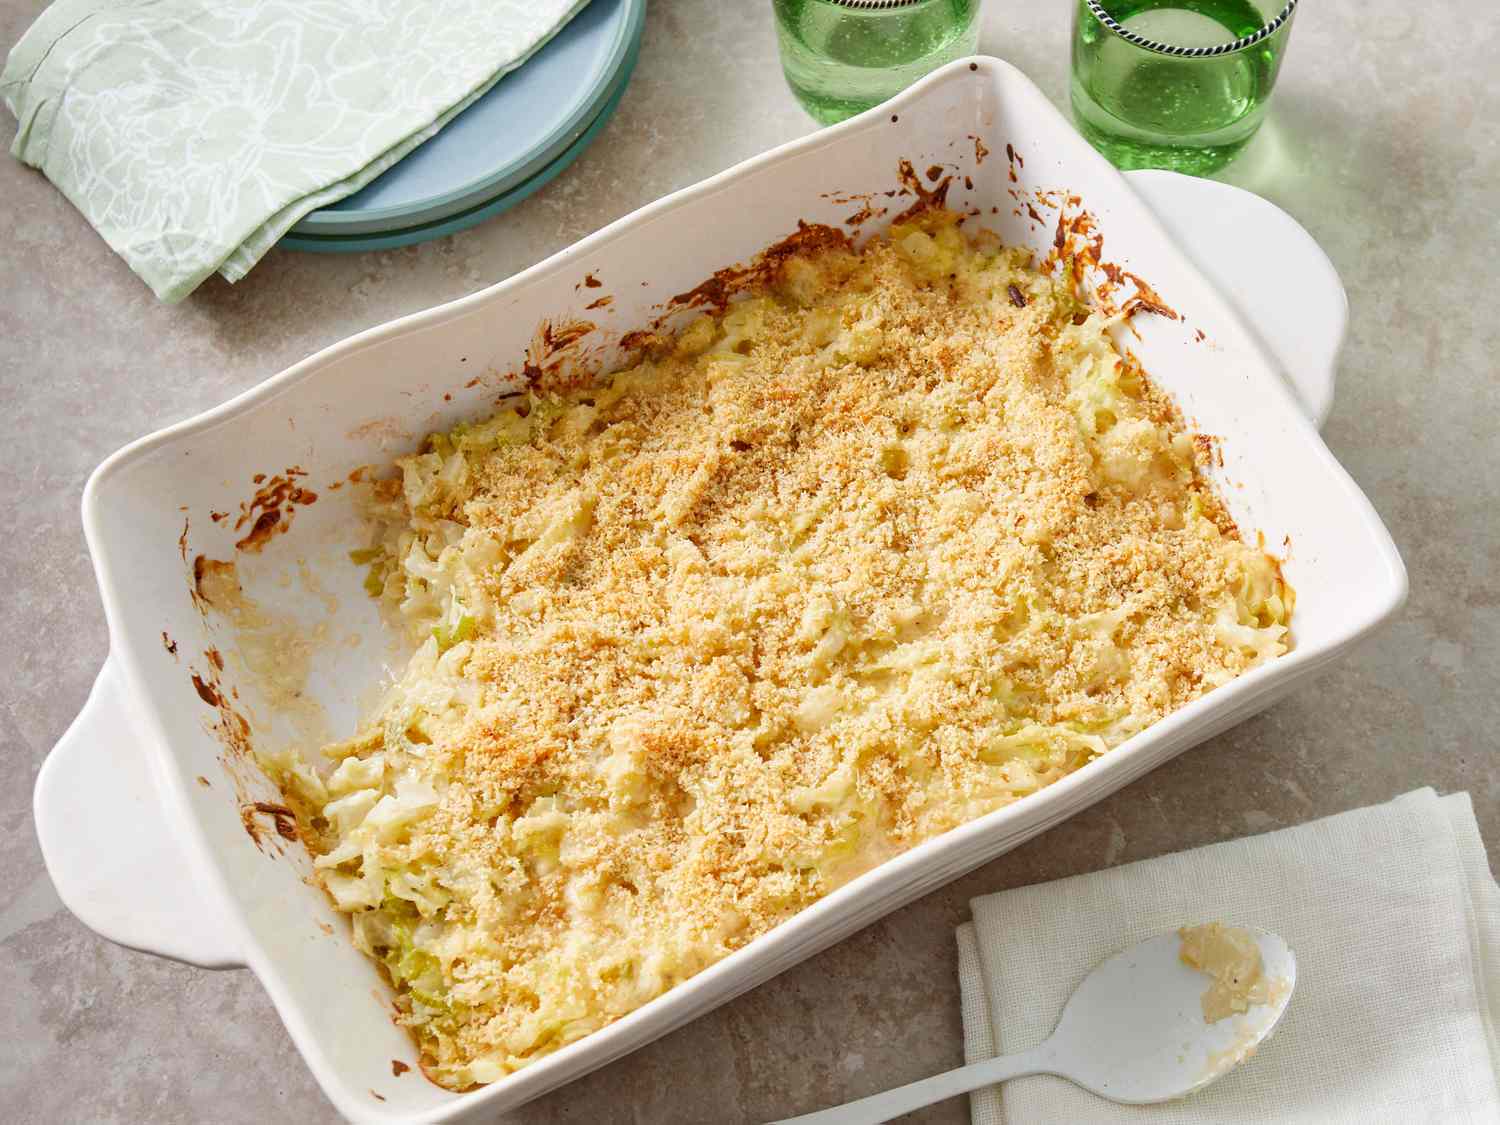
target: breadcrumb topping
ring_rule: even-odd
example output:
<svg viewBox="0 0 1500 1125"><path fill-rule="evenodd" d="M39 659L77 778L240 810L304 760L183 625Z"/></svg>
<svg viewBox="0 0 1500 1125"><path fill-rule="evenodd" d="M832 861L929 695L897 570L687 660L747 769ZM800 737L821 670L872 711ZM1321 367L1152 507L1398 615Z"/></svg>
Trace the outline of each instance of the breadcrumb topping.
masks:
<svg viewBox="0 0 1500 1125"><path fill-rule="evenodd" d="M562 396L533 391L487 421L432 438L384 491L369 584L398 608L423 644L371 724L352 742L324 749L337 771L295 770L325 887L355 918L356 940L387 967L432 1077L455 1088L492 1080L640 1006L887 857L1048 785L1217 685L1284 651L1292 598L1272 559L1243 542L1197 469L1192 441L1166 401L1110 340L1111 323L985 232L965 238L952 214L931 210L857 252L838 244L783 262L771 290L692 324L633 368Z"/></svg>

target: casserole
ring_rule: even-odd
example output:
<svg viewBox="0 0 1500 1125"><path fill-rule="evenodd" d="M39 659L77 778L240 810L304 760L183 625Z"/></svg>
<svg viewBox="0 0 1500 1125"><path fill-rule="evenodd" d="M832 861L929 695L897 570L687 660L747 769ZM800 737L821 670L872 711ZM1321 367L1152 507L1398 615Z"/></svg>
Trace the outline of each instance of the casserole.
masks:
<svg viewBox="0 0 1500 1125"><path fill-rule="evenodd" d="M38 778L37 822L49 868L69 908L113 939L201 964L247 964L256 971L329 1097L350 1118L437 1121L496 1114L622 1055L1035 834L1274 700L1394 611L1405 595L1405 570L1383 526L1234 313L1205 282L1124 179L1080 140L1034 87L1007 64L981 58L951 64L877 110L758 158L644 209L501 285L339 343L216 410L135 443L100 465L84 492L84 521L112 634L112 655L84 712ZM630 350L628 335L718 268L749 257L806 221L834 223L884 207L902 164L921 171L923 190L949 176L949 206L975 209L1008 242L1049 250L1056 220L1088 212L1106 260L1145 280L1179 317L1139 316L1130 346L1195 429L1215 437L1218 488L1241 528L1290 548L1283 568L1299 595L1292 652L1208 695L1041 793L952 831L876 868L709 969L610 1026L474 1094L456 1095L391 1069L414 1056L366 959L352 947L323 895L305 884L306 856L276 835L278 797L234 745L287 740L301 717L213 658L229 640L194 604L193 560L237 558L247 591L282 617L329 630L311 655L307 690L335 732L353 730L364 686L377 682L388 654L380 623L345 552L363 545L347 476L411 449L424 434L487 411L528 361L607 371ZM1328 310L1330 268L1315 252L1300 260ZM162 874L183 869L182 852L202 890L190 899ZM119 754L84 755L104 731L127 736ZM1342 327L1336 302L1325 325Z"/></svg>

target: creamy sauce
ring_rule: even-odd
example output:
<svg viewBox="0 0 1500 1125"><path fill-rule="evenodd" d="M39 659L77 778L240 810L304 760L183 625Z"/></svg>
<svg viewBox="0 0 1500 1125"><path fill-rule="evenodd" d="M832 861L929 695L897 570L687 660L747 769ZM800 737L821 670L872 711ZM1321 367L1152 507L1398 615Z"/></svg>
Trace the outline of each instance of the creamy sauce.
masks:
<svg viewBox="0 0 1500 1125"><path fill-rule="evenodd" d="M1245 1013L1251 1005L1268 1003L1271 998L1270 984L1264 976L1262 958L1254 936L1246 929L1214 923L1179 929L1182 944L1179 956L1183 963L1210 976L1213 981L1200 999L1205 1022L1213 1023L1237 1013Z"/></svg>

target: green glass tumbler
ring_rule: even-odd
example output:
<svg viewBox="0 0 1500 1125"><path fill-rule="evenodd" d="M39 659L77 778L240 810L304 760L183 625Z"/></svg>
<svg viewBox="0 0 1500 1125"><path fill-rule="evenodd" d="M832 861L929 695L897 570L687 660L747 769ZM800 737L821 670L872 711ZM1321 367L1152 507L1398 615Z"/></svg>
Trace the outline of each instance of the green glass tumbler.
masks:
<svg viewBox="0 0 1500 1125"><path fill-rule="evenodd" d="M791 90L809 114L824 125L838 122L883 102L937 67L976 52L980 0L773 0L783 69Z"/></svg>
<svg viewBox="0 0 1500 1125"><path fill-rule="evenodd" d="M1224 166L1245 147L1263 120L1288 42L1297 0L1077 0L1072 38L1071 99L1076 126L1093 145L1119 168L1164 168L1201 176Z"/></svg>

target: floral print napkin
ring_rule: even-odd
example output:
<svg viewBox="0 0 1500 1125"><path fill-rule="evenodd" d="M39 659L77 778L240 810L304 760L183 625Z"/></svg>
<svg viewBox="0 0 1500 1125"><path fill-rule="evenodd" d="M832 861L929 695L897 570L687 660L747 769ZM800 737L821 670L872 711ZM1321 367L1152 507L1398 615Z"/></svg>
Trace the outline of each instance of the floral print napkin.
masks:
<svg viewBox="0 0 1500 1125"><path fill-rule="evenodd" d="M0 76L0 93L20 124L11 152L48 176L162 301L178 302L214 272L238 281L301 216L355 192L436 132L555 34L588 0L55 0L13 49Z"/></svg>

